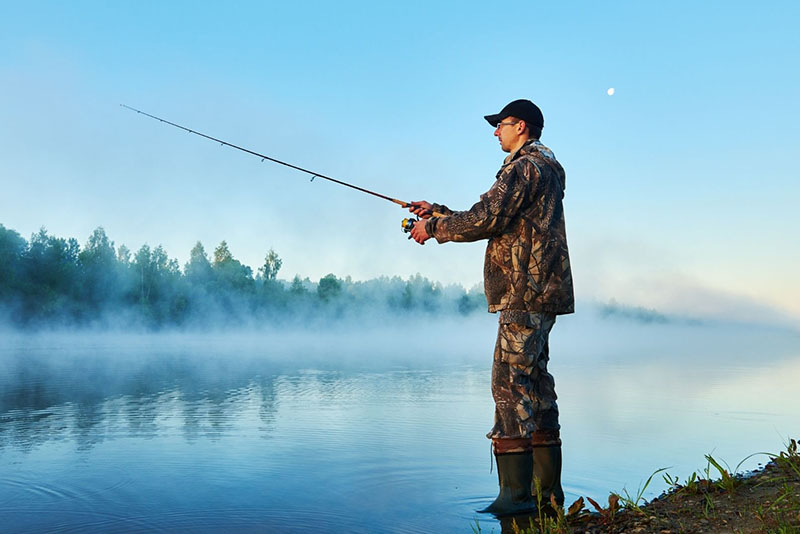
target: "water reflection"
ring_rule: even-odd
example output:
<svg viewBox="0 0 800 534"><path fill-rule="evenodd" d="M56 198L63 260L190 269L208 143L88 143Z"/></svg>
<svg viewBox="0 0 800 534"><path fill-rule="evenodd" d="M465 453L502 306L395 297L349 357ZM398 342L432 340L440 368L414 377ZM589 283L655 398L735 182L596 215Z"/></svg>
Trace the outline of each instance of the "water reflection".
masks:
<svg viewBox="0 0 800 534"><path fill-rule="evenodd" d="M298 369L287 372L284 365L277 365L269 358L249 358L234 365L227 364L229 355L166 353L142 353L133 358L112 352L62 355L45 352L23 350L4 355L4 364L9 371L0 377L0 448L12 446L24 451L50 441L71 440L83 452L109 439L128 437L147 439L179 433L188 441L221 439L237 430L255 414L259 423L255 428L261 438L268 438L278 425L277 411L283 406L295 413L291 424L309 423L306 433L318 435L320 425L311 423L314 419L332 420L349 416L346 410L368 410L362 416L373 416L372 407L385 404L387 391L392 391L392 405L403 412L401 420L372 421L372 425L412 427L421 421L411 406L421 402L434 403L446 401L447 378L436 371L411 369L357 372ZM328 433L344 430L328 427ZM478 381L471 378L468 382L474 387Z"/></svg>
<svg viewBox="0 0 800 534"><path fill-rule="evenodd" d="M68 366L48 356L21 352L5 357L14 369L0 378L0 448L13 446L26 450L48 441L69 439L75 442L79 450L88 450L98 443L121 436L152 438L178 429L187 440L220 438L232 429L239 413L256 395L263 432L274 426L277 403L274 383L276 375L265 365L254 378L253 369L241 368L220 370L218 361L203 359L193 361L183 356L142 354L137 362L122 362L113 354L72 355Z"/></svg>
<svg viewBox="0 0 800 534"><path fill-rule="evenodd" d="M298 344L237 346L136 345L0 347L0 510L6 531L134 532L148 530L319 532L468 532L476 516L486 532L509 532L510 524L474 514L496 495L496 475L490 472L489 442L483 437L492 420L488 359L494 324L484 330L463 334L455 352L443 357L440 344L416 360L389 357L366 344L359 358L329 350L318 358ZM602 502L610 490L633 489L656 468L671 464L681 477L700 467L703 454L711 451L734 465L748 453L779 447L780 438L798 427L791 396L800 377L800 344L796 335L743 329L701 329L670 325L639 327L561 322L561 336L553 338L553 363L562 414L567 502L585 494Z"/></svg>

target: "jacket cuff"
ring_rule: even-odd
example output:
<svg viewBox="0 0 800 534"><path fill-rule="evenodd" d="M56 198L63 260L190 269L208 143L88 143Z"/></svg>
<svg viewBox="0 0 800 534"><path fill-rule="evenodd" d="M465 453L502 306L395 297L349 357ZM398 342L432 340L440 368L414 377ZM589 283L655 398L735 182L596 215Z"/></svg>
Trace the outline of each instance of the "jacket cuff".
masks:
<svg viewBox="0 0 800 534"><path fill-rule="evenodd" d="M433 217L426 220L426 224L425 228L428 235L436 239L439 244L445 243L450 241L451 239L447 234L446 228L443 230L439 228L440 223L442 222L442 218Z"/></svg>
<svg viewBox="0 0 800 534"><path fill-rule="evenodd" d="M432 217L427 219L425 223L425 229L427 234L432 237L435 237L435 229L438 223L437 217Z"/></svg>

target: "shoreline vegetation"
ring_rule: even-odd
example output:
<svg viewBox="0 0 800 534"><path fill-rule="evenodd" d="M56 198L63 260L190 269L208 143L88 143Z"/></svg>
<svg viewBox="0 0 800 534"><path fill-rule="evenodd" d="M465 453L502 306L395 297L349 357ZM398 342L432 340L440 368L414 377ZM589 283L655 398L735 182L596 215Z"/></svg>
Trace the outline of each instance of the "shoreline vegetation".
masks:
<svg viewBox="0 0 800 534"><path fill-rule="evenodd" d="M0 319L18 328L35 329L46 327L107 327L144 329L230 327L301 320L305 321L336 320L349 317L424 311L466 316L477 310L486 311L486 301L480 285L466 291L460 284L445 286L416 274L404 280L397 276L358 281L329 274L315 282L297 275L290 281L277 279L283 262L274 249L267 252L262 266L255 272L235 258L223 240L210 256L199 241L191 250L189 261L182 267L160 245L154 248L146 244L134 253L123 244L116 248L102 227L95 229L82 249L76 239L55 237L42 228L27 241L16 232L0 224Z"/></svg>
<svg viewBox="0 0 800 534"><path fill-rule="evenodd" d="M777 454L757 453L749 456L733 469L710 454L705 456L706 467L689 475L685 480L672 476L667 468L657 469L633 495L623 488L621 493L612 492L605 504L581 497L565 509L555 507L557 511L552 517L542 514L500 519L502 534L671 534L688 533L775 534L800 534L800 457L797 440L791 439L783 451ZM661 476L669 486L668 490L648 503L642 496L655 476ZM737 470L745 460L762 454L770 460L756 471L741 473ZM486 528L476 519L471 527L474 534L497 534L496 528Z"/></svg>

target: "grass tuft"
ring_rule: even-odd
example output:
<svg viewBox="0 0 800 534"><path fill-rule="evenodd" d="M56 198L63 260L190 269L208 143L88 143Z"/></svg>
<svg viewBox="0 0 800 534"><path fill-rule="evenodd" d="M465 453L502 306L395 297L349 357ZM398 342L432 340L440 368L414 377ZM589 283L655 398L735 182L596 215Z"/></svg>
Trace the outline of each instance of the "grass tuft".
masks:
<svg viewBox="0 0 800 534"><path fill-rule="evenodd" d="M645 504L643 496L647 488L650 484L654 476L659 473L664 472L669 468L664 467L658 469L651 474L643 485L640 485L635 496L631 496L628 492L626 488L623 487L623 495L618 497L622 502L622 506L626 509L642 514L645 512L641 508L641 504Z"/></svg>

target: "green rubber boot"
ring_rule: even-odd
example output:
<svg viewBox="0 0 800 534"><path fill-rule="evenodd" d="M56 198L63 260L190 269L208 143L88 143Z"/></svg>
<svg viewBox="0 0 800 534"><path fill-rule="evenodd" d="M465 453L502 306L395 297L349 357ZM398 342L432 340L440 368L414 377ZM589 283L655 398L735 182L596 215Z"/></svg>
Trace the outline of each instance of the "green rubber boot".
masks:
<svg viewBox="0 0 800 534"><path fill-rule="evenodd" d="M532 454L533 464L533 477L539 481L540 494L537 498L535 494L536 490L535 483L533 489L535 502L541 502L543 510L549 513L556 513L551 504L551 495L555 496L555 500L558 507L563 507L564 501L564 495L561 483L562 453L560 445L548 446L535 447Z"/></svg>
<svg viewBox="0 0 800 534"><path fill-rule="evenodd" d="M531 452L514 452L516 453L495 454L500 489L498 497L487 507L477 512L482 513L490 513L498 517L526 513L536 510L536 503L533 498L531 491L534 464Z"/></svg>

